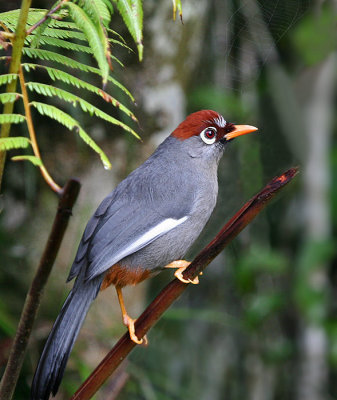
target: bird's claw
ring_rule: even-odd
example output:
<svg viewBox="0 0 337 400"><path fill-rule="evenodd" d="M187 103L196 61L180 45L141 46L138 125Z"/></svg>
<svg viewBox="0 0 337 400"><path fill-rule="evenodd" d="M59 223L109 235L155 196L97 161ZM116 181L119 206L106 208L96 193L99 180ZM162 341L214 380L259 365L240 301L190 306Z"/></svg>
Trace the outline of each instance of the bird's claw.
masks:
<svg viewBox="0 0 337 400"><path fill-rule="evenodd" d="M130 337L133 342L137 344L142 344L145 346L149 345L148 344L148 340L145 334L144 337L140 339L139 339L135 333L135 319L133 319L126 314L126 315L123 316L123 322L128 328Z"/></svg>
<svg viewBox="0 0 337 400"><path fill-rule="evenodd" d="M195 284L199 284L199 280L198 276L193 279L194 280L189 279L185 279L182 275L184 271L187 268L182 268L184 269L179 269L175 271L174 276L182 282L185 283L189 284L190 283Z"/></svg>

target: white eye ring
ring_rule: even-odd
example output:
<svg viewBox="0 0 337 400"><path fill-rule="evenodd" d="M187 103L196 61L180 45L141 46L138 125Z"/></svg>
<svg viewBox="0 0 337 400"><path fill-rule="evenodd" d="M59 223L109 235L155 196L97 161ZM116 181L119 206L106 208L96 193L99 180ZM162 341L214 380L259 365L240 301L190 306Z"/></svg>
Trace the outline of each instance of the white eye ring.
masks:
<svg viewBox="0 0 337 400"><path fill-rule="evenodd" d="M217 129L214 127L206 127L200 134L200 136L204 143L208 144L208 145L212 144L216 141L216 137Z"/></svg>

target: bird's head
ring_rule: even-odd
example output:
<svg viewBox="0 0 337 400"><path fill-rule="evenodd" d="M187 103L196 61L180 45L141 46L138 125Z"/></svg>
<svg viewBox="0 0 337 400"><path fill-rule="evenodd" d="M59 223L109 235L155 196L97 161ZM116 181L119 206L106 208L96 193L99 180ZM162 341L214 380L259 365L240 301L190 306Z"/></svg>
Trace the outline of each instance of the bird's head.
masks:
<svg viewBox="0 0 337 400"><path fill-rule="evenodd" d="M236 125L225 120L223 116L216 112L211 110L202 110L191 114L172 132L171 136L181 142L186 147L189 154L193 157L214 158L219 159L221 156L227 143L237 137L243 135L256 131L258 128L248 125Z"/></svg>

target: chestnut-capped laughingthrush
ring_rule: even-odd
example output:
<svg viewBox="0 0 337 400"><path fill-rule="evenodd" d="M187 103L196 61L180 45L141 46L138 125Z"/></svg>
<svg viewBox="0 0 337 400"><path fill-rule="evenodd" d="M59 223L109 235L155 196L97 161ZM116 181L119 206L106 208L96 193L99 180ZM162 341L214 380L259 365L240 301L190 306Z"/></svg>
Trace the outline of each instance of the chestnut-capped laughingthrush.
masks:
<svg viewBox="0 0 337 400"><path fill-rule="evenodd" d="M219 113L209 110L202 110L188 116L142 165L135 170L112 191L101 203L85 228L68 280L76 279L73 287L66 300L47 340L33 379L31 394L31 400L48 400L50 393L56 394L71 350L87 313L90 305L100 291L113 284L116 289L122 312L124 324L128 326L131 339L139 344L146 338L136 338L133 321L128 315L125 308L121 291L124 286L136 284L166 268L177 268L174 276L186 283L191 282L184 280L182 273L189 263L181 259L199 235L207 222L216 204L218 190L217 171L219 161L228 142L237 137L258 129L247 125L235 125L226 121Z"/></svg>

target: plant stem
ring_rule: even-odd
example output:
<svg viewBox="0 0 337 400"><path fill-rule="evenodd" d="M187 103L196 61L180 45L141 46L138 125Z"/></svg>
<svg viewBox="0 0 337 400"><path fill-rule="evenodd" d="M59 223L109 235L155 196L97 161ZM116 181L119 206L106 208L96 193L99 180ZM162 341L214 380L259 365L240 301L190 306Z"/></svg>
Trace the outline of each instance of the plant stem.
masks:
<svg viewBox="0 0 337 400"><path fill-rule="evenodd" d="M29 35L37 28L49 18L62 7L65 3L69 1L70 0L63 0L59 2L60 3L46 13L47 14L36 23L30 27L27 31L27 35Z"/></svg>
<svg viewBox="0 0 337 400"><path fill-rule="evenodd" d="M19 77L21 88L26 118L28 129L32 145L33 151L35 156L41 160L40 152L39 149L36 138L36 135L33 123L31 112L28 95L25 82L22 67L20 64L19 73ZM43 164L39 168L44 178L48 184L51 188L53 190L57 193L61 193L62 189L52 178Z"/></svg>
<svg viewBox="0 0 337 400"><path fill-rule="evenodd" d="M278 191L282 189L286 184L290 182L297 173L297 168L291 168L279 177L275 177L267 186L243 206L223 228L215 238L199 253L186 270L183 276L186 279L192 279L199 275L216 256L241 232L270 201ZM71 398L71 400L88 400L93 396L106 380L115 370L136 345L130 338L128 331L122 337L88 378ZM162 315L180 295L184 292L188 285L175 278L162 290L136 321L135 325L137 337L143 337Z"/></svg>
<svg viewBox="0 0 337 400"><path fill-rule="evenodd" d="M24 41L26 36L26 32L25 30L30 6L32 0L22 0L21 8L19 17L15 33L15 37L12 43L12 50L11 61L9 69L9 73L18 74L21 62L22 53L22 49L24 45ZM0 191L3 175L4 167L6 156L6 151L0 151ZM0 137L3 138L7 138L10 133L11 124L4 124L1 126ZM6 87L6 93L12 92L16 92L17 80L13 79ZM3 114L11 114L13 111L14 103L5 103L3 110Z"/></svg>
<svg viewBox="0 0 337 400"><path fill-rule="evenodd" d="M77 198L80 188L80 183L76 180L70 180L65 186L59 201L57 212L54 221L48 240L37 270L27 295L14 340L7 365L4 374L0 383L0 400L11 400L13 395L22 366L26 349L33 325L40 303L43 290L49 276L60 246L72 212L72 208Z"/></svg>

